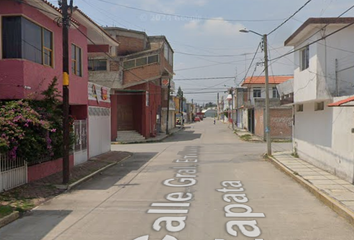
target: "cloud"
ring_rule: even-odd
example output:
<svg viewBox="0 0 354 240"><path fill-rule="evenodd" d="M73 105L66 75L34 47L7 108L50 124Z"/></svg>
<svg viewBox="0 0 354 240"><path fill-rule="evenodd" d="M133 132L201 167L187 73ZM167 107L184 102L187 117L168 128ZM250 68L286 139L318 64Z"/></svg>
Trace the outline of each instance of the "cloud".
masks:
<svg viewBox="0 0 354 240"><path fill-rule="evenodd" d="M234 24L225 20L221 17L217 17L219 18L213 18L205 21L197 20L192 20L185 24L184 28L189 31L192 31L199 35L218 36L235 36L239 34L239 30L245 28L242 24L238 23Z"/></svg>

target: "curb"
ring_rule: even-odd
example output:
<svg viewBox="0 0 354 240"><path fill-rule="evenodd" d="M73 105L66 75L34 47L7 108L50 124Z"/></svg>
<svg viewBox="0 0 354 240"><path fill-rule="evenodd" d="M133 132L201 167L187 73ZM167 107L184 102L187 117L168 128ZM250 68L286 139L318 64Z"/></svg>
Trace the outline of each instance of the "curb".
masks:
<svg viewBox="0 0 354 240"><path fill-rule="evenodd" d="M16 211L12 213L11 214L4 217L0 219L0 228L1 228L6 225L16 220L20 217L20 215L18 211Z"/></svg>
<svg viewBox="0 0 354 240"><path fill-rule="evenodd" d="M82 178L71 184L67 185L56 185L56 187L60 189L64 189L68 191L75 187L76 186L89 179L93 177L99 173L113 166L126 160L132 156L133 154L130 155L117 162L114 162L86 176Z"/></svg>
<svg viewBox="0 0 354 240"><path fill-rule="evenodd" d="M338 200L334 199L301 177L295 174L292 170L288 168L273 157L271 156L267 158L264 159L268 160L267 159L272 163L280 170L289 176L301 185L311 193L318 199L325 204L340 216L347 220L350 224L354 226L354 215L353 211L348 208L340 203Z"/></svg>

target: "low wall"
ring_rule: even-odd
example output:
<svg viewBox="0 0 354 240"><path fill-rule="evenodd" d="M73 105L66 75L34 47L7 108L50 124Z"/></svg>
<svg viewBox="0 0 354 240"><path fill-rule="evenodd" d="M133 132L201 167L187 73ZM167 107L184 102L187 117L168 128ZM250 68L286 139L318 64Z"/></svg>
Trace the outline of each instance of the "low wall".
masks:
<svg viewBox="0 0 354 240"><path fill-rule="evenodd" d="M62 163L62 158L59 159L51 161L49 161L31 166L28 167L28 182L30 182L41 179L48 176L58 172L62 171L63 168ZM73 155L69 155L69 161L70 167L73 167L74 163L74 159Z"/></svg>

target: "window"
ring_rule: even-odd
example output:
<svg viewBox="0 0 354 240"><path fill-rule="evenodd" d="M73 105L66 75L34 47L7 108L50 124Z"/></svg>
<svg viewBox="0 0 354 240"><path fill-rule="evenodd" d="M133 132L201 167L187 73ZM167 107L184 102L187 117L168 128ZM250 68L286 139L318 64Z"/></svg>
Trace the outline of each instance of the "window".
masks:
<svg viewBox="0 0 354 240"><path fill-rule="evenodd" d="M302 71L308 68L309 66L309 46L306 47L300 50L300 70Z"/></svg>
<svg viewBox="0 0 354 240"><path fill-rule="evenodd" d="M164 56L167 61L168 61L171 66L173 65L173 52L172 50L167 43L164 43Z"/></svg>
<svg viewBox="0 0 354 240"><path fill-rule="evenodd" d="M135 59L127 61L126 61L123 63L124 69L134 68L135 66Z"/></svg>
<svg viewBox="0 0 354 240"><path fill-rule="evenodd" d="M24 59L41 64L49 66L53 66L53 33L45 29L25 18L16 16L12 16L10 17L2 17L2 42L3 58L17 58Z"/></svg>
<svg viewBox="0 0 354 240"><path fill-rule="evenodd" d="M319 102L315 103L315 111L319 111L324 110L324 102L322 101L323 102Z"/></svg>
<svg viewBox="0 0 354 240"><path fill-rule="evenodd" d="M103 59L89 59L88 64L88 70L91 71L106 71L107 69L107 60Z"/></svg>
<svg viewBox="0 0 354 240"><path fill-rule="evenodd" d="M303 104L300 104L296 105L296 111L299 112L303 112Z"/></svg>
<svg viewBox="0 0 354 240"><path fill-rule="evenodd" d="M71 47L72 71L72 73L78 76L82 76L82 69L81 52L81 48L77 47L76 45L72 44Z"/></svg>
<svg viewBox="0 0 354 240"><path fill-rule="evenodd" d="M153 56L149 56L148 59L148 64L155 63L157 63L159 59L158 60L158 55L151 55Z"/></svg>
<svg viewBox="0 0 354 240"><path fill-rule="evenodd" d="M142 66L147 64L147 58L145 57L143 58L136 59L136 65L137 67Z"/></svg>
<svg viewBox="0 0 354 240"><path fill-rule="evenodd" d="M260 98L261 96L261 88L254 88L253 91L253 97L256 98Z"/></svg>
<svg viewBox="0 0 354 240"><path fill-rule="evenodd" d="M157 63L159 62L159 56L157 55L150 55L152 56L143 57L135 59L128 60L123 62L124 69L128 69L142 66L150 64Z"/></svg>
<svg viewBox="0 0 354 240"><path fill-rule="evenodd" d="M280 98L278 91L276 87L273 87L272 90L272 98Z"/></svg>

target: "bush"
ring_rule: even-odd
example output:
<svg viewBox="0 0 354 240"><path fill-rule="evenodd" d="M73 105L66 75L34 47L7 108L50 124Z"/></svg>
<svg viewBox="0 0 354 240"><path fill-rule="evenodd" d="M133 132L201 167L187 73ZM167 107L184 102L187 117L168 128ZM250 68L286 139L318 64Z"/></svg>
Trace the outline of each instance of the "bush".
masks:
<svg viewBox="0 0 354 240"><path fill-rule="evenodd" d="M24 158L29 162L35 162L44 160L56 159L62 157L63 149L63 115L61 97L57 88L57 78L54 78L46 90L42 92L43 100L28 100L11 101L4 103L0 110L0 153L8 153L13 159L17 156ZM73 134L71 134L71 145L74 141ZM69 122L73 124L72 117Z"/></svg>
<svg viewBox="0 0 354 240"><path fill-rule="evenodd" d="M42 119L40 114L32 108L30 107L29 103L20 100L18 101L14 101L6 102L0 109L0 139L1 146L0 151L3 153L8 153L12 158L16 158L17 155L31 159L41 153L48 152L45 148L45 139L46 133L50 130L50 126L49 122Z"/></svg>

